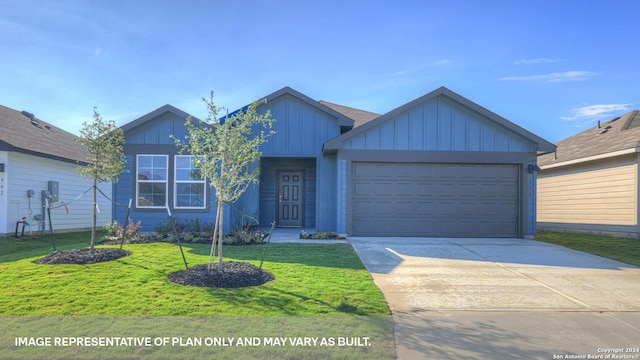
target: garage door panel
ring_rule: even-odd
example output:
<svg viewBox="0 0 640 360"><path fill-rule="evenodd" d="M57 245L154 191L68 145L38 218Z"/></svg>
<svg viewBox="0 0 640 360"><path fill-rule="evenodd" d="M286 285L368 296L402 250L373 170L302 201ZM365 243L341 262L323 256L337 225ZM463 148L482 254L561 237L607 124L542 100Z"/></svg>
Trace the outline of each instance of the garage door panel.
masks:
<svg viewBox="0 0 640 360"><path fill-rule="evenodd" d="M353 187L354 191L354 195L358 196L362 196L373 195L373 192L374 184L370 183L365 183L355 182Z"/></svg>
<svg viewBox="0 0 640 360"><path fill-rule="evenodd" d="M485 237L492 236L513 237L518 235L518 167L513 165L422 164L405 164L359 163L355 162L353 166L352 178L353 190L351 201L351 221L353 234L364 236L416 236Z"/></svg>

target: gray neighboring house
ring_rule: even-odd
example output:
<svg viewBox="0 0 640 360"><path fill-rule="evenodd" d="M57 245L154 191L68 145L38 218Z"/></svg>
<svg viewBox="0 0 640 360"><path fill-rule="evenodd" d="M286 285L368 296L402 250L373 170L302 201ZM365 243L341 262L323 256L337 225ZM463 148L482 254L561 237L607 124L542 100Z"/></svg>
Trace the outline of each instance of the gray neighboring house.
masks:
<svg viewBox="0 0 640 360"><path fill-rule="evenodd" d="M75 170L79 163L83 164L87 154L83 146L77 140L76 136L46 122L25 111L19 111L0 105L0 236L14 233L17 222L25 218L29 224L25 229L25 233L42 231L48 228L48 221L43 204L43 191L51 191L56 198L52 198L51 217L54 231L63 231L80 230L90 228L92 223L92 196L88 194L72 202L91 186L91 182L83 179ZM97 200L101 211L97 221L100 226L111 220L111 202L102 197ZM99 188L107 195L111 195L111 184L105 184Z"/></svg>
<svg viewBox="0 0 640 360"><path fill-rule="evenodd" d="M538 229L545 230L577 232L610 235L624 237L640 238L640 214L639 210L640 198L639 188L640 184L640 111L636 110L612 119L558 142L556 152L542 155L538 158L538 164L541 169L538 173Z"/></svg>
<svg viewBox="0 0 640 360"><path fill-rule="evenodd" d="M442 86L383 115L323 101L317 101L289 87L285 87L265 97L258 111L271 113L276 121L273 127L277 132L262 148L260 183L246 192L227 214L232 214L224 225L228 231L241 219L240 213L254 214L262 227L267 227L275 220L278 226L330 231L356 236L495 237L532 237L535 233L536 158L539 152L554 151L555 145ZM167 219L166 204L175 216L212 222L215 217L214 194L202 180L189 177L190 155L178 154L172 136L184 138L186 113L170 105L165 105L123 126L126 140L125 151L128 169L112 190L117 201L126 204L132 199L131 217L142 222L142 231L153 231L156 225ZM124 219L126 208L113 208L115 219Z"/></svg>

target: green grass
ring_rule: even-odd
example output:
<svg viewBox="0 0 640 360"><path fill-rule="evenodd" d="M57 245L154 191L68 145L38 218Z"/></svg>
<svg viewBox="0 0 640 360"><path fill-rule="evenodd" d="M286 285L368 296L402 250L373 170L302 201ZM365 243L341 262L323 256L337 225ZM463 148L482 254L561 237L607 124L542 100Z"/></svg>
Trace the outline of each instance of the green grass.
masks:
<svg viewBox="0 0 640 360"><path fill-rule="evenodd" d="M169 273L185 269L177 244L163 243L124 245L132 255L110 262L86 265L38 265L33 262L52 251L50 236L34 236L22 238L0 238L0 316L19 315L112 315L190 316L213 315L251 316L260 315L388 315L389 311L383 296L349 244L271 244L263 268L275 275L276 279L262 286L236 289L202 288L174 284L166 278ZM249 261L258 267L265 245L249 246L224 246L225 261ZM58 249L88 247L90 235L86 233L59 234L55 236ZM183 245L189 266L208 262L210 246L203 244Z"/></svg>
<svg viewBox="0 0 640 360"><path fill-rule="evenodd" d="M640 240L636 239L627 239L593 235L568 233L546 232L539 232L535 237L536 240L554 244L608 258L636 266L640 266Z"/></svg>

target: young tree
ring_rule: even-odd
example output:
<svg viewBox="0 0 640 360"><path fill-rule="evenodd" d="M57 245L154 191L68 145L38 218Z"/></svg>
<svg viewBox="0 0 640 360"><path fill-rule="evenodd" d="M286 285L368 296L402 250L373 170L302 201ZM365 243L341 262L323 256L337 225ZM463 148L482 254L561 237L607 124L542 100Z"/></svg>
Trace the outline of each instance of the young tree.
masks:
<svg viewBox="0 0 640 360"><path fill-rule="evenodd" d="M185 124L189 132L183 144L179 139L174 140L182 153L186 152L193 156L195 167L208 179L211 186L215 189L217 209L209 265L210 272L213 261L216 240L218 245L218 272L223 273L223 253L222 248L223 240L224 206L237 201L250 185L258 182L259 170L258 162L261 155L260 148L274 132L270 130L274 121L268 111L264 114L257 113L258 101L245 108L225 117L222 122L217 115L223 108L216 106L213 100L214 94L212 90L209 99L202 98L208 109L208 114L205 127L188 119Z"/></svg>
<svg viewBox="0 0 640 360"><path fill-rule="evenodd" d="M104 182L111 182L116 183L120 174L124 171L125 159L123 152L124 136L122 129L116 126L114 120L104 121L98 112L96 107L94 107L93 123L83 122L83 126L80 132L79 142L85 146L88 154L86 160L87 166L77 166L76 171L85 178L93 180L93 218L90 251L90 255L93 255L94 251L96 232L97 213L98 209L97 204L97 196L98 184Z"/></svg>

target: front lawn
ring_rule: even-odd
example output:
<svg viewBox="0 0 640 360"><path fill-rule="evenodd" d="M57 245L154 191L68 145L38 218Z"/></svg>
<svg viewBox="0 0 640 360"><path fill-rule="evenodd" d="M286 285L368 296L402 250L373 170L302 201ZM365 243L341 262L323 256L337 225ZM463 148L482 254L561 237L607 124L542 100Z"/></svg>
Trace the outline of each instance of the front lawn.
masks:
<svg viewBox="0 0 640 360"><path fill-rule="evenodd" d="M181 315L185 316L228 315L389 315L388 307L381 293L349 244L271 244L263 268L274 274L276 279L262 286L236 289L202 288L179 285L168 280L167 274L185 269L177 244L159 243L124 245L133 254L115 261L86 265L38 265L33 262L51 251L50 236L35 236L24 238L0 238L0 316L19 315ZM224 246L225 261L249 261L258 267L265 245L248 246ZM56 234L57 249L88 247L88 233ZM183 245L189 266L208 262L210 246L204 244Z"/></svg>
<svg viewBox="0 0 640 360"><path fill-rule="evenodd" d="M275 279L261 286L242 288L205 288L180 285L169 281L167 274L185 269L178 245L163 242L125 245L124 249L133 254L114 261L84 265L40 265L33 262L51 252L51 239L48 235L16 239L0 237L0 358L25 359L87 359L91 358L128 359L210 358L225 359L362 359L394 359L393 321L384 298L349 244L271 244L263 268L275 275ZM246 261L259 266L265 245L228 246L224 247L225 261ZM56 234L57 249L85 248L89 243L90 233ZM183 245L187 262L191 266L208 262L210 246L206 244ZM54 342L52 346L42 345L48 339Z"/></svg>
<svg viewBox="0 0 640 360"><path fill-rule="evenodd" d="M626 239L595 235L549 232L539 232L535 237L536 240L550 243L585 252L604 257L619 261L636 266L640 266L640 240L636 239Z"/></svg>

